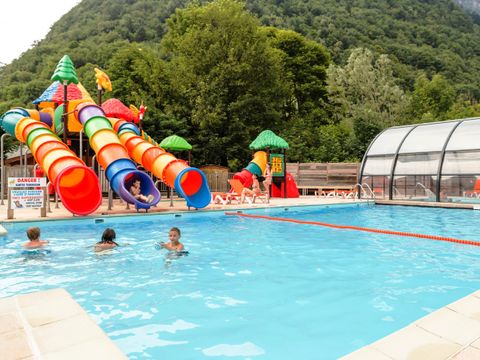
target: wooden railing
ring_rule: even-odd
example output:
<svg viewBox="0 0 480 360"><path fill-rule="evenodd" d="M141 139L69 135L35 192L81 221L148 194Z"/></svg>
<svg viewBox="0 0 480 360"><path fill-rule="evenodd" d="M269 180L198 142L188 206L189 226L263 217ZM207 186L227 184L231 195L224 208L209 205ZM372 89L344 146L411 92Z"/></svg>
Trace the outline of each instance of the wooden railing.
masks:
<svg viewBox="0 0 480 360"><path fill-rule="evenodd" d="M310 192L315 193L319 193L324 189L342 189L340 188L349 189L354 187L357 182L358 175L360 168L360 163L287 163L287 171L291 173L295 179L298 187L301 191L303 195L308 195Z"/></svg>

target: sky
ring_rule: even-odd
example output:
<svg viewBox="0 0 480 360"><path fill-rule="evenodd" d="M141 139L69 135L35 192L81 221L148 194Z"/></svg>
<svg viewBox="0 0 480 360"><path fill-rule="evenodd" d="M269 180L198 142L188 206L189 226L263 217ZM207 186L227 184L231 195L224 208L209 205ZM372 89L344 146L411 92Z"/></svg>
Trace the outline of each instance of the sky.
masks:
<svg viewBox="0 0 480 360"><path fill-rule="evenodd" d="M42 40L46 36L49 31L51 26L73 7L82 0L0 0L0 13L2 16L0 20L0 66L11 62L31 47L34 41Z"/></svg>

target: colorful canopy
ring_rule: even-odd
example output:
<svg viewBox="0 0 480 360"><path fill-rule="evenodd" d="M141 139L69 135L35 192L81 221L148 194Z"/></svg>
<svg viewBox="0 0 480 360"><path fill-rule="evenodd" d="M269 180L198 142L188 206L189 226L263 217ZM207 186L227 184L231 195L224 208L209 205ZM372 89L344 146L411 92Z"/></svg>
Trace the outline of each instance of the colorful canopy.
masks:
<svg viewBox="0 0 480 360"><path fill-rule="evenodd" d="M59 81L55 81L44 91L40 97L33 101L33 104L38 104L46 102L51 102L59 104L63 103L63 98L64 92L63 85ZM67 100L87 99L93 101L88 93L81 83L76 84L69 84L67 87Z"/></svg>
<svg viewBox="0 0 480 360"><path fill-rule="evenodd" d="M167 150L174 151L178 151L191 150L192 146L183 138L179 136L175 135L171 135L163 140L160 144L160 147Z"/></svg>
<svg viewBox="0 0 480 360"><path fill-rule="evenodd" d="M130 122L134 121L136 117L134 113L125 105L118 99L113 98L106 101L102 104L102 108L104 111L107 117L113 117L125 120Z"/></svg>
<svg viewBox="0 0 480 360"><path fill-rule="evenodd" d="M257 137L248 147L253 150L272 149L288 149L289 147L288 143L282 138L278 136L270 130L263 130Z"/></svg>

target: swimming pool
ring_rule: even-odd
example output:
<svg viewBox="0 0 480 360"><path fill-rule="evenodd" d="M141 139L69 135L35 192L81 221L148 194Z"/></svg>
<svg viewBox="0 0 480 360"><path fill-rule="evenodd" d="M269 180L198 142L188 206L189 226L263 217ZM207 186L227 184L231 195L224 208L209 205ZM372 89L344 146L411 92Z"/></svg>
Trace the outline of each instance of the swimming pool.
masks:
<svg viewBox="0 0 480 360"><path fill-rule="evenodd" d="M0 239L0 297L59 287L65 287L104 330L131 359L200 359L204 358L313 359L335 359L394 331L438 308L480 288L480 267L478 263L480 248L436 241L235 217L216 212L192 213L180 215L160 215L108 218L98 224L92 219L35 223L42 228L42 238L51 240L52 253L45 256L29 257L20 254L19 244L25 240L25 229L33 224L4 224L10 235ZM477 231L480 215L479 211L430 208L352 205L256 210L248 213L446 236L480 241ZM190 255L174 260L154 248L154 241L167 240L167 232L173 225L182 229L182 239ZM89 246L97 241L106 227L116 228L118 242L130 244L106 255L96 255Z"/></svg>

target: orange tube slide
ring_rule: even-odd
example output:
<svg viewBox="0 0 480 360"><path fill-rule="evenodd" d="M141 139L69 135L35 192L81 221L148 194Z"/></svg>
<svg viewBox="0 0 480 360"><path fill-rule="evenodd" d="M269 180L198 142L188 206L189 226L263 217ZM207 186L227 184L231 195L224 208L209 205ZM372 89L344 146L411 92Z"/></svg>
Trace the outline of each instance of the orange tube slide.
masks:
<svg viewBox="0 0 480 360"><path fill-rule="evenodd" d="M186 162L177 158L173 155L154 145L148 142L141 137L131 132L126 132L120 135L120 141L127 149L132 159L143 166L147 170L153 173L158 178L170 187L174 187L175 178L180 171L187 168L188 166ZM199 189L192 189L194 194ZM168 168L175 171L166 171ZM186 194L190 196L190 191Z"/></svg>
<svg viewBox="0 0 480 360"><path fill-rule="evenodd" d="M65 208L74 214L79 215L87 215L95 211L100 205L102 200L102 196L98 179L95 173L64 144L49 128L49 126L41 122L30 117L23 117L15 124L15 135L18 140L28 145L36 161L42 168L50 181L54 186ZM33 111L29 114L38 118L38 112ZM38 129L45 129L39 132Z"/></svg>

